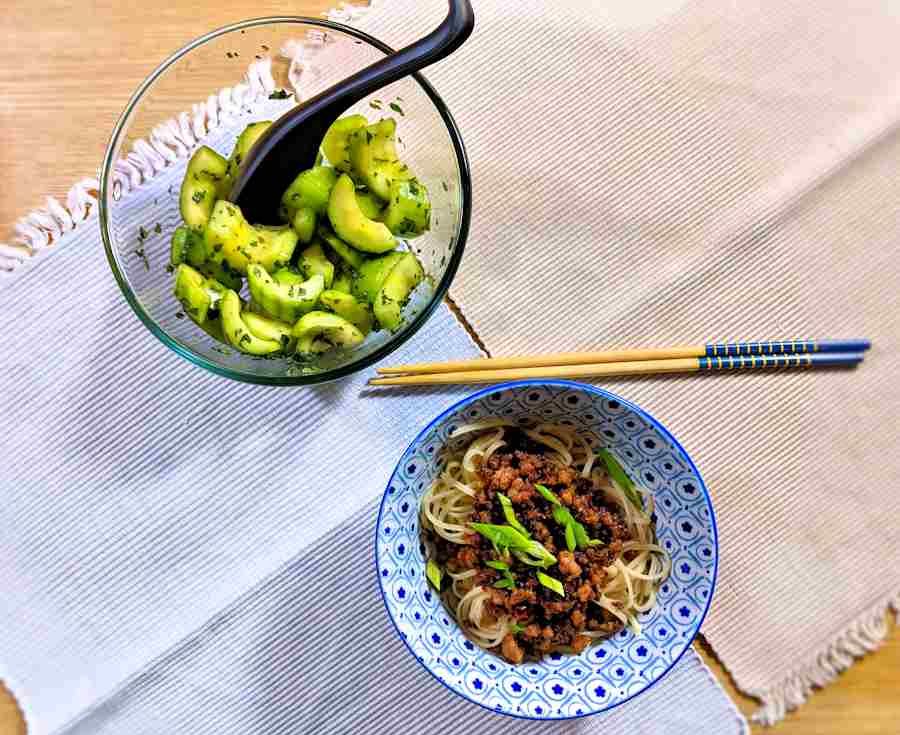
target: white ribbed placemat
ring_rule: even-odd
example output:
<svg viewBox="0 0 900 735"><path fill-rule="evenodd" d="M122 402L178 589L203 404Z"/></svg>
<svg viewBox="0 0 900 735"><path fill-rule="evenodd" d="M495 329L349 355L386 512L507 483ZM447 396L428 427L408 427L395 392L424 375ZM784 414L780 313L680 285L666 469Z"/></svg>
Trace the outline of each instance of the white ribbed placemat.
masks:
<svg viewBox="0 0 900 735"><path fill-rule="evenodd" d="M464 720L488 735L525 731L599 733L615 730L663 735L702 730L713 735L739 735L747 724L693 651L646 695L602 717L546 726L491 715L453 696L421 670L391 630L378 595L372 558L374 505L404 447L426 422L469 390L443 389L361 397L365 376L308 389L267 388L230 382L188 364L150 336L124 302L103 255L89 181L74 188L66 209L56 204L29 217L24 230L38 253L1 279L0 426L0 539L0 676L20 700L31 735L91 732L136 735L332 732L441 732L443 724ZM479 354L464 330L443 304L423 329L391 359L409 362ZM124 189L149 178L124 196L123 205L140 212L184 173L184 159L169 166L139 158L121 170ZM266 101L271 80L256 63L239 107ZM0 247L0 269L21 261L20 252Z"/></svg>
<svg viewBox="0 0 900 735"><path fill-rule="evenodd" d="M892 357L900 352L900 83L900 13L895 2L846 3L799 0L762 4L699 0L558 2L484 0L476 3L476 34L454 57L427 74L456 116L472 159L476 207L468 250L450 294L492 354L701 343L719 340L869 336L876 345L859 371L604 381L663 420L693 454L714 495L723 538L720 585L704 632L741 689L764 700L759 719L771 723L884 638L887 607L900 607L900 526L887 520L900 515L900 456L897 438L900 391ZM362 28L398 47L437 24L446 8L443 0L393 0L354 21Z"/></svg>

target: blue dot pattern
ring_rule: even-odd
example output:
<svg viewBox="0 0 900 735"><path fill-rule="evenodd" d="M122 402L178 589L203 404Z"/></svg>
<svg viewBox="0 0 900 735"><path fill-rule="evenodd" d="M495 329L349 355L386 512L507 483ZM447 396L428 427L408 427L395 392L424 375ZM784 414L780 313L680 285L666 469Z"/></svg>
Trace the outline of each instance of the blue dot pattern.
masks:
<svg viewBox="0 0 900 735"><path fill-rule="evenodd" d="M378 579L388 612L404 642L423 665L450 689L476 703L498 713L535 719L564 719L602 712L638 694L662 677L692 642L711 600L719 556L713 511L704 483L683 450L652 418L618 398L599 389L562 382L509 384L483 391L456 405L429 426L400 459L382 501L376 543ZM425 562L419 535L418 510L420 495L439 471L441 447L467 441L448 438L454 427L473 418L501 417L518 423L563 422L574 426L596 447L609 447L632 477L638 478L655 495L658 538L672 556L673 572L659 592L657 607L640 617L644 631L637 637L629 630L575 655L553 655L543 661L514 666L470 643L448 615L437 595L432 594L423 572Z"/></svg>

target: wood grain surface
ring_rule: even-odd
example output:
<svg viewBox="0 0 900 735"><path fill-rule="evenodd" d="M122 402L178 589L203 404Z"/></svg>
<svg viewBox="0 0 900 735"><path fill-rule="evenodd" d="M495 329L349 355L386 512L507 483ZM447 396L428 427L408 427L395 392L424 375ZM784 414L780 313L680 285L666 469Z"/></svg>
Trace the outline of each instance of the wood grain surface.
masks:
<svg viewBox="0 0 900 735"><path fill-rule="evenodd" d="M288 4L266 0L179 0L154 4L151 13L119 0L1 0L2 22L0 56L0 170L4 170L6 184L0 190L0 241L8 240L13 222L52 195L64 199L69 186L80 178L96 175L112 128L134 89L163 58L192 39L213 28L245 18L280 14L317 15L328 8L334 0L295 0ZM775 735L867 735L898 732L900 714L900 636L895 627L882 650L859 661L835 683L814 694L808 703L769 731ZM0 735L19 735L26 731L18 708L7 690L0 685ZM757 705L737 692L726 672L701 640L697 648L744 713L750 714Z"/></svg>

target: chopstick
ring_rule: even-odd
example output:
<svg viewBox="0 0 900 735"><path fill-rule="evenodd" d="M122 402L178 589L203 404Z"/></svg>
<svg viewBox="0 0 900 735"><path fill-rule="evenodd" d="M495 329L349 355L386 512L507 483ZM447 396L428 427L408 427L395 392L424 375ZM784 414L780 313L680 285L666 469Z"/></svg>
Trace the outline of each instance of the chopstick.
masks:
<svg viewBox="0 0 900 735"><path fill-rule="evenodd" d="M490 383L539 378L587 378L728 370L792 368L824 366L854 366L863 360L862 352L826 352L817 354L721 356L663 359L496 369L454 371L450 372L384 376L370 379L369 386L384 386L456 384L458 385Z"/></svg>
<svg viewBox="0 0 900 735"><path fill-rule="evenodd" d="M862 352L869 349L871 342L864 339L846 340L784 340L753 342L717 343L694 346L613 350L597 352L570 352L521 357L505 357L381 367L375 370L381 375L447 373L475 370L525 368L576 365L592 365L602 363L629 362L708 357L758 356L824 353L851 353Z"/></svg>

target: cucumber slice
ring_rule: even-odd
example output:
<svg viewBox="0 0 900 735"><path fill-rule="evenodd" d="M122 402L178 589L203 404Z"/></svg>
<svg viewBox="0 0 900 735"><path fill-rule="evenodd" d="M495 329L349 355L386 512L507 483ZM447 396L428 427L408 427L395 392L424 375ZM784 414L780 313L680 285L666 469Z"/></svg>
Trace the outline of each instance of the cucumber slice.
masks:
<svg viewBox="0 0 900 735"><path fill-rule="evenodd" d="M225 262L233 270L245 275L248 267L252 262L258 264L271 271L283 266L289 262L298 241L298 235L289 227L253 227L247 223L238 207L224 200L220 200L215 206L206 229L206 243L209 259L215 263Z"/></svg>
<svg viewBox="0 0 900 735"><path fill-rule="evenodd" d="M351 294L333 290L325 290L319 297L320 302L324 307L349 321L364 334L368 334L372 328L372 315L367 303L358 302Z"/></svg>
<svg viewBox="0 0 900 735"><path fill-rule="evenodd" d="M203 235L185 226L179 226L174 232L171 240L170 261L174 267L182 263L187 263L195 267L201 266L206 259L206 251Z"/></svg>
<svg viewBox="0 0 900 735"><path fill-rule="evenodd" d="M430 227L431 205L426 187L415 180L394 180L390 187L390 199L384 215L383 222L393 234L402 237L416 237L427 231Z"/></svg>
<svg viewBox="0 0 900 735"><path fill-rule="evenodd" d="M368 125L368 121L363 115L351 115L335 121L329 128L324 137L321 148L329 162L339 171L350 172L351 164L349 156L349 137L352 132Z"/></svg>
<svg viewBox="0 0 900 735"><path fill-rule="evenodd" d="M299 284L291 284L278 282L259 265L251 265L248 271L248 285L253 300L271 316L289 322L294 322L301 316L314 308L319 296L324 289L324 279L319 273Z"/></svg>
<svg viewBox="0 0 900 735"><path fill-rule="evenodd" d="M390 272L387 277L373 304L375 316L382 328L392 331L396 330L402 323L402 311L406 304L412 291L424 279L424 272L422 266L412 253L406 252Z"/></svg>
<svg viewBox="0 0 900 735"><path fill-rule="evenodd" d="M207 283L207 279L200 273L189 265L183 263L178 266L175 276L174 294L180 303L185 313L195 322L201 325L206 322L212 303L212 298Z"/></svg>
<svg viewBox="0 0 900 735"><path fill-rule="evenodd" d="M227 290L220 303L220 316L222 328L228 343L241 352L252 355L268 355L283 349L280 341L259 338L250 331L243 319L240 298L237 293L231 290Z"/></svg>
<svg viewBox="0 0 900 735"><path fill-rule="evenodd" d="M345 264L354 269L358 269L365 260L365 256L360 252L341 240L327 226L323 225L318 228L318 235L337 255Z"/></svg>
<svg viewBox="0 0 900 735"><path fill-rule="evenodd" d="M227 198L238 175L242 164L252 147L271 125L271 121L260 121L247 126L238 137L227 164L227 169L218 189L218 198L223 199Z"/></svg>
<svg viewBox="0 0 900 735"><path fill-rule="evenodd" d="M240 292L243 285L243 281L240 273L230 268L227 262L215 262L209 261L197 266L198 270L210 279L214 280L222 284L226 288Z"/></svg>
<svg viewBox="0 0 900 735"><path fill-rule="evenodd" d="M331 290L348 294L352 294L352 287L355 273L345 268L341 268L337 273L331 287Z"/></svg>
<svg viewBox="0 0 900 735"><path fill-rule="evenodd" d="M303 250L299 258L298 267L301 273L309 278L316 274L323 276L325 288L330 288L334 279L335 268L333 263L327 258L320 244L316 243Z"/></svg>
<svg viewBox="0 0 900 735"><path fill-rule="evenodd" d="M355 326L347 320L335 314L321 311L311 311L296 322L292 331L293 335L297 340L296 353L302 355L310 355L324 352L334 347L352 347L358 345L365 339L365 335Z"/></svg>
<svg viewBox="0 0 900 735"><path fill-rule="evenodd" d="M291 222L292 227L297 234L300 242L305 244L311 242L316 228L317 216L315 210L309 207L300 207L296 211Z"/></svg>
<svg viewBox="0 0 900 735"><path fill-rule="evenodd" d="M254 312L245 311L241 316L247 327L254 336L260 339L279 342L283 351L289 351L293 345L292 325Z"/></svg>
<svg viewBox="0 0 900 735"><path fill-rule="evenodd" d="M272 275L273 280L280 284L290 286L294 286L303 284L308 279L295 268L291 267L277 270Z"/></svg>
<svg viewBox="0 0 900 735"><path fill-rule="evenodd" d="M331 192L337 180L338 174L333 167L317 166L302 172L295 179L284 193L281 202L283 209L282 214L286 216L288 222L292 220L297 210L302 207L308 207L312 209L318 214L324 214L327 210Z"/></svg>
<svg viewBox="0 0 900 735"><path fill-rule="evenodd" d="M193 155L189 162L180 192L180 210L182 218L188 227L201 232L209 220L218 196L218 187L226 175L227 161L220 155L207 146L201 146Z"/></svg>
<svg viewBox="0 0 900 735"><path fill-rule="evenodd" d="M392 118L385 118L375 124L355 131L350 135L349 148L349 158L354 172L372 193L386 201L390 199L390 186L393 181L413 178L412 172L399 160L395 145L396 121Z"/></svg>
<svg viewBox="0 0 900 735"><path fill-rule="evenodd" d="M382 223L369 219L362 214L356 199L354 182L348 175L344 174L339 178L332 191L328 206L328 215L335 232L341 239L360 250L373 253L382 253L393 249L396 244L394 237L388 228Z"/></svg>
<svg viewBox="0 0 900 735"><path fill-rule="evenodd" d="M357 277L354 282L352 291L354 296L373 305L387 277L391 271L407 253L396 251L378 258L368 260L360 266Z"/></svg>
<svg viewBox="0 0 900 735"><path fill-rule="evenodd" d="M356 193L357 202L363 215L373 220L381 221L385 208L384 202L372 193L368 191L361 191L357 190Z"/></svg>

